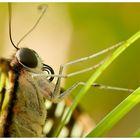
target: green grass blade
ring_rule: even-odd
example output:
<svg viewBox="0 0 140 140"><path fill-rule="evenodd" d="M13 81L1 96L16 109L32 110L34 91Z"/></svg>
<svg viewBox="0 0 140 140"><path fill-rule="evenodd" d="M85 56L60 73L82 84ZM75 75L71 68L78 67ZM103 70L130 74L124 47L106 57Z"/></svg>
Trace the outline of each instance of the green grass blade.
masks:
<svg viewBox="0 0 140 140"><path fill-rule="evenodd" d="M140 138L140 127L133 135L133 137L137 137Z"/></svg>
<svg viewBox="0 0 140 140"><path fill-rule="evenodd" d="M103 137L117 122L121 119L132 109L139 103L140 103L140 87L137 89L123 101L111 112L97 125L95 129L88 134L87 137Z"/></svg>
<svg viewBox="0 0 140 140"><path fill-rule="evenodd" d="M76 107L82 98L84 96L91 86L97 79L102 73L116 58L128 47L139 38L140 38L140 31L138 32L131 37L122 45L115 51L113 53L110 57L108 57L104 63L104 64L101 65L95 72L81 89L80 91L75 98L73 103L69 110L66 114L64 118L65 119L62 119L61 123L57 129L56 127L56 131L54 135L56 137L58 137L63 127L64 126L67 119L68 118L69 118Z"/></svg>

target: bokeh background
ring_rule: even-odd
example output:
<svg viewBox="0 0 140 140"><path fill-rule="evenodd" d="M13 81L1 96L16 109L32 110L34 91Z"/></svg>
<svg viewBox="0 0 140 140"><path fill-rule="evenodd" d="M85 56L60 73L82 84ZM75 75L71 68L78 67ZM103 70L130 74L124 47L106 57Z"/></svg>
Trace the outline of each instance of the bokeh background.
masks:
<svg viewBox="0 0 140 140"><path fill-rule="evenodd" d="M140 3L48 3L48 10L44 17L42 18L40 23L34 30L20 45L20 47L28 47L34 49L40 55L44 62L53 67L57 74L60 64L76 59L90 55L127 39L140 29ZM140 84L140 63L139 65L140 57L140 40L138 40L116 59L104 72L97 81L99 83L114 86L136 89ZM81 108L90 115L95 123L97 123L102 119L123 100L131 93L110 90L104 89L106 90L91 87L90 91L83 98L80 103ZM15 43L17 43L20 39L32 26L41 13L37 11L37 6L43 3L12 3L12 36ZM140 126L140 105L138 105L117 124L105 137L130 137ZM8 27L8 10L7 3L0 3L0 56L3 57L10 58L15 50L12 46L9 40ZM79 70L98 63L101 59L105 59L105 57L111 53L106 54L95 59L72 66L69 66L64 73L68 73ZM67 88L78 81L87 81L90 76L94 71L93 71L72 77L63 81L62 87ZM71 95L75 97L80 88L79 86Z"/></svg>

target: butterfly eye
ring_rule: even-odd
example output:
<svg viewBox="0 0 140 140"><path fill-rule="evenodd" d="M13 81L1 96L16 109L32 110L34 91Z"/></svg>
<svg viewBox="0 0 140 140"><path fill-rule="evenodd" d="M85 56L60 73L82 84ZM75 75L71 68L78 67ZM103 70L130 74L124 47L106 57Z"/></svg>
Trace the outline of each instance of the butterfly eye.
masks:
<svg viewBox="0 0 140 140"><path fill-rule="evenodd" d="M34 68L37 67L38 64L38 60L36 55L34 51L30 49L26 48L21 48L17 51L16 56L19 62L20 63L25 66L30 68Z"/></svg>

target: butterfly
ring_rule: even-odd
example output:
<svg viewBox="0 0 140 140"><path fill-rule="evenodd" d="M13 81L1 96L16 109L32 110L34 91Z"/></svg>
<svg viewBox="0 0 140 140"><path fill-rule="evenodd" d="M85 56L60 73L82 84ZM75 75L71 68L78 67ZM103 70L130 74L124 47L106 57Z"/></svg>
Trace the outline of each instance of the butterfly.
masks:
<svg viewBox="0 0 140 140"><path fill-rule="evenodd" d="M38 90L36 84L32 79L30 74L25 70L21 68L18 69L17 62L17 60L15 64L13 61L16 61L13 59L10 60L2 58L0 60L0 66L1 70L0 81L4 82L3 87L1 91L2 98L1 99L0 124L0 136L11 137L42 137L46 135L51 138L59 122L65 111L70 105L72 101L69 99L63 101L57 104L53 104L49 100L45 101L45 99L41 95ZM93 126L93 122L89 115L81 110L78 106L73 114L71 118L67 124L66 124L64 129L66 132L61 134L63 137L66 136L70 137L75 136L80 137L86 134ZM77 129L76 133L75 135L74 129ZM44 103L46 103L47 107L44 106ZM43 133L43 129L44 127L44 135ZM77 134L79 128L79 132L77 136ZM13 66L10 65L13 63ZM45 127L42 126L44 126L45 123ZM4 79L2 78L5 77Z"/></svg>
<svg viewBox="0 0 140 140"><path fill-rule="evenodd" d="M3 137L53 137L56 129L60 123L60 121L67 110L69 105L70 107L73 101L69 98L64 99L70 92L78 86L86 83L82 82L75 83L72 87L65 90L61 89L61 79L70 77L96 68L103 64L104 60L97 64L89 68L83 69L83 70L65 75L63 74L63 70L66 66L89 60L114 49L121 45L123 42L101 51L98 53L82 58L60 65L59 74L56 74L51 66L44 64L40 56L33 50L29 48L25 48L19 47L20 42L37 26L40 20L46 11L47 7L43 5L41 6L42 12L40 16L35 24L20 40L16 46L13 41L11 33L11 5L9 2L9 32L10 40L13 46L16 50L12 57L10 59L2 58L0 60L0 136ZM67 122L61 132L60 137L83 137L87 133L94 127L94 123L90 116L82 110L78 106L73 113L71 118ZM124 91L134 91L131 89L119 88L93 83L91 86L102 88L114 89ZM53 83L54 78L57 78L56 83ZM58 102L58 104L54 104Z"/></svg>
<svg viewBox="0 0 140 140"><path fill-rule="evenodd" d="M52 83L54 77L50 76L46 76L46 72L53 75L54 73L53 69L48 65L44 64L41 59L35 51L31 49L27 48L19 48L13 43L11 35L11 15L9 22L9 27L10 39L13 45L16 49L16 51L10 59L0 58L0 81L1 85L0 92L0 136L3 137L42 137L46 136L51 137L55 128L58 124L59 121L68 105L72 101L69 99L65 100L57 104L52 104L51 107L47 108L44 103L49 104L49 100L55 100L59 97L53 97L53 93L56 86ZM73 129L77 123L76 119L77 120L83 120L79 118L83 116L91 121L89 116L85 113L83 113L78 106L71 118L67 123L65 127L69 131L61 136L70 136L74 135ZM79 127L80 133L78 136L84 135L87 130L87 124L81 123L83 121L79 121ZM59 107L61 103L61 109L62 115L59 111L59 115L56 113ZM11 13L11 5L9 2L9 16ZM51 119L52 124L48 125ZM43 15L46 9L45 9L40 17ZM33 76L33 74L36 74L40 76ZM62 93L59 88L58 92ZM50 130L48 132L48 126ZM46 98L48 99L46 102ZM63 103L63 108L62 106Z"/></svg>

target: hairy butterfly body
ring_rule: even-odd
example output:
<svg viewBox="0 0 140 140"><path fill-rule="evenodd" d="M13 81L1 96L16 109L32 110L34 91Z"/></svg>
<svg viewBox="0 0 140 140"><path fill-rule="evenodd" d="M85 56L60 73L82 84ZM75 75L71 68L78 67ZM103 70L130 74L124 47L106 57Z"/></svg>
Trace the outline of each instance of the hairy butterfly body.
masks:
<svg viewBox="0 0 140 140"><path fill-rule="evenodd" d="M11 42L16 49L16 52L11 59L7 59L3 58L0 59L0 80L1 84L0 93L0 135L2 137L42 137L47 136L44 130L44 126L47 120L55 118L54 125L56 128L58 123L63 115L55 117L54 113L56 109L57 105L53 104L51 108L48 109L50 110L47 114L47 110L45 106L45 100L47 99L53 101L54 96L53 94L55 86L51 81L55 78L47 75L45 71L53 75L54 73L53 69L49 66L43 63L41 59L35 51L31 49L27 48L18 48L13 42L11 34L11 6L9 3L9 33ZM53 136L54 127L47 132L47 134L49 137ZM18 44L34 29L37 24L35 24L27 34L20 40ZM71 130L67 136L71 135L72 128L75 123L72 124L70 119ZM40 75L34 77L33 74ZM79 136L83 134L83 130ZM36 22L38 23L40 19ZM57 90L60 92L60 89ZM40 17L44 14L43 13ZM48 113L48 118L47 116Z"/></svg>
<svg viewBox="0 0 140 140"><path fill-rule="evenodd" d="M58 105L52 104L52 106L48 108L45 107L45 100L44 96L40 91L36 82L32 77L32 73L31 73L22 66L18 61L16 57L10 60L4 59L2 59L6 62L2 65L5 67L8 67L8 71L9 71L14 75L15 79L15 81L11 81L14 85L11 90L12 91L11 100L7 111L8 115L5 119L4 130L2 135L0 136L9 137L42 137L47 136L52 137L55 130L67 106L68 105L64 105L63 109L63 113L59 115L55 115L56 109L59 104ZM80 118L86 114L82 112L77 107L77 109L72 117L66 125L67 131L65 135L64 134L61 136L72 136L72 131L77 123L76 120L80 120L81 122ZM86 120L90 120L90 126L87 130L87 124L83 124L80 122L78 129L80 130L78 137L85 135L85 134L88 130L92 126L91 123L90 117L86 116ZM48 120L53 120L53 124L47 134L43 131L45 123L48 125L46 122L50 121ZM1 116L4 114L0 114ZM50 82L49 79L48 82ZM47 112L48 109L48 114Z"/></svg>
<svg viewBox="0 0 140 140"><path fill-rule="evenodd" d="M5 67L9 67L16 76L16 80L17 82L14 91L11 105L10 110L10 117L8 117L8 124L6 127L7 132L5 132L7 136L18 137L25 137L23 136L30 137L39 137L43 136L42 131L44 123L45 125L46 115L47 112L44 103L45 98L44 100L43 94L40 93L40 89L38 87L38 83L32 77L32 71L37 72L37 73L41 71L42 71L43 65L41 67L41 62L37 60L40 59L37 57L35 52L31 50L26 48L22 48L21 51L23 52L20 52L20 50L17 51L15 57L13 57L9 62L7 59L7 66ZM26 60L21 58L23 54L24 58L31 57L30 61L26 61ZM51 82L47 79L44 80L46 80L45 84L47 82ZM53 92L51 90L47 92Z"/></svg>

